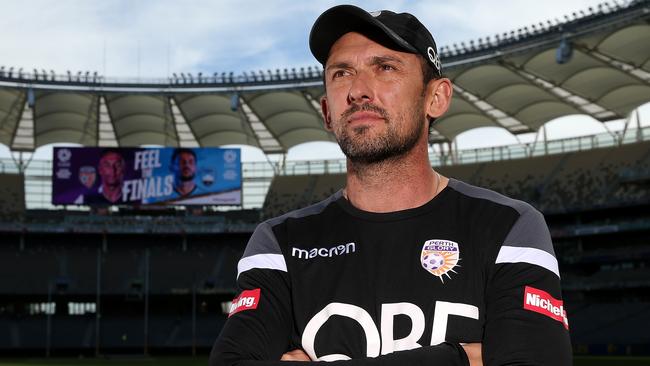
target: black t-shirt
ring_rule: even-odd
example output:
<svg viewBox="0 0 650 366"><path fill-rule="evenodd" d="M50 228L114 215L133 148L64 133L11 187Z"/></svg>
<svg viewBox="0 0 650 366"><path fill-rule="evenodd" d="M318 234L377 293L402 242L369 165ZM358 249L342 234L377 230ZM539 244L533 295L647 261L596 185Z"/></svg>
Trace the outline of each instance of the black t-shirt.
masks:
<svg viewBox="0 0 650 366"><path fill-rule="evenodd" d="M84 195L83 200L83 204L97 205L98 206L117 205L123 203L123 197L121 194L116 201L111 201L107 199L104 195L102 191L101 186L91 193Z"/></svg>
<svg viewBox="0 0 650 366"><path fill-rule="evenodd" d="M241 292L233 302L229 318L212 351L210 365L275 365L283 353L300 347L312 358L347 365L467 365L467 358L458 343L482 342L484 365L520 364L571 365L571 352L566 314L562 305L559 272L549 233L542 215L530 205L450 178L448 186L433 199L421 207L390 213L370 213L356 209L339 192L318 204L266 221L256 228L238 265L238 282Z"/></svg>

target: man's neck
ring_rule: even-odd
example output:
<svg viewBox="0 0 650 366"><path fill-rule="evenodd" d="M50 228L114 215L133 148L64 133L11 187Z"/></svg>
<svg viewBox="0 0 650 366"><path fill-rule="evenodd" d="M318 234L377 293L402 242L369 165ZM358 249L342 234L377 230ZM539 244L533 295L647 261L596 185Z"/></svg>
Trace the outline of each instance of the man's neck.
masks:
<svg viewBox="0 0 650 366"><path fill-rule="evenodd" d="M185 195L189 193L194 189L195 185L196 184L192 181L184 181L177 187L177 191L182 195Z"/></svg>
<svg viewBox="0 0 650 366"><path fill-rule="evenodd" d="M448 179L440 176L431 168L428 157L428 150L415 151L415 149L404 155L373 164L365 164L353 163L348 160L348 171L345 192L346 198L358 209L371 212L393 212L418 207L423 205L434 197L446 186Z"/></svg>
<svg viewBox="0 0 650 366"><path fill-rule="evenodd" d="M110 186L104 185L103 188L102 192L105 198L111 202L115 202L121 199L122 193L121 186Z"/></svg>

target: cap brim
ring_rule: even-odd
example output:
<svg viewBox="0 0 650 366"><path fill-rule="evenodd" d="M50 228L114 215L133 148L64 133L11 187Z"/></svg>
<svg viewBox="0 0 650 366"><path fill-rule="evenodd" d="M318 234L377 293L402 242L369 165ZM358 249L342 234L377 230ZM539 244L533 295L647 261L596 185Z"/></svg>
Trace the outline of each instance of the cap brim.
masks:
<svg viewBox="0 0 650 366"><path fill-rule="evenodd" d="M375 36L371 38L377 38L378 36L391 42L393 47L414 53L418 53L416 49L393 31L387 27L366 11L358 7L350 5L340 5L332 8L321 14L312 27L309 38L310 49L315 58L322 64L325 65L332 45L341 37L345 34L351 32L358 32L368 36Z"/></svg>

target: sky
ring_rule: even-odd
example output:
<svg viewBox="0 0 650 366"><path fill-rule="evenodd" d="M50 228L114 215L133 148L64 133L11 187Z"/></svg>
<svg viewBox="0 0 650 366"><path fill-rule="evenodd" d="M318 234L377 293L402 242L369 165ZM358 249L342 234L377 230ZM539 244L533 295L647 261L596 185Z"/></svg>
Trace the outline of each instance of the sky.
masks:
<svg viewBox="0 0 650 366"><path fill-rule="evenodd" d="M308 34L315 19L325 10L341 3L336 1L238 0L122 0L100 1L72 0L4 0L2 4L3 22L0 34L0 66L54 71L58 74L80 71L95 71L109 78L165 78L173 73L211 74L215 72L245 72L281 68L317 66L308 48ZM460 0L434 1L378 0L350 2L371 11L385 9L414 13L433 34L439 47L494 35L542 21L560 19L566 14L596 6L601 0L498 0ZM518 141L500 130L471 131L460 136L459 144L465 147L478 147L482 144L510 144ZM310 152L341 157L339 149L333 144L325 145L321 143L295 147L298 156L310 158ZM598 122L588 121L575 124L581 126L573 131L583 133L594 128L604 129ZM263 159L262 154L244 153L244 159ZM562 137L567 133L553 130L550 135Z"/></svg>
<svg viewBox="0 0 650 366"><path fill-rule="evenodd" d="M74 1L70 0L4 0L2 4L3 30L0 34L1 65L51 71L63 74L67 71L96 71L108 77L163 78L175 72L208 73L230 71L237 73L253 70L312 66L317 64L308 50L308 35L314 21L325 9L341 3L336 1L234 0L187 1L151 0ZM548 0L544 1L520 0L409 1L391 0L354 2L368 10L388 9L413 13L427 26L434 36L439 47L507 31L549 19L561 18L566 14L598 5L598 0Z"/></svg>

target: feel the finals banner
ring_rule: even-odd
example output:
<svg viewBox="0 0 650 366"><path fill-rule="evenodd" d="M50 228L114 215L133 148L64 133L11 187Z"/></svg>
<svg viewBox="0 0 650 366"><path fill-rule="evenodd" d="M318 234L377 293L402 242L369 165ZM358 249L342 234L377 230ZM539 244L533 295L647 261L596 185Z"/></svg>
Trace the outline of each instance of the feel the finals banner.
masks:
<svg viewBox="0 0 650 366"><path fill-rule="evenodd" d="M52 180L52 204L104 205L131 205L154 204L183 205L241 205L242 199L241 153L239 149L203 148L84 148L64 147L54 149Z"/></svg>

